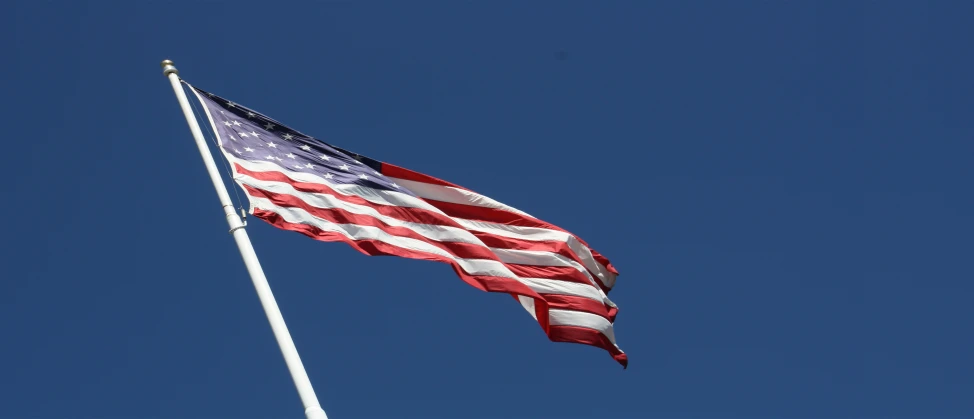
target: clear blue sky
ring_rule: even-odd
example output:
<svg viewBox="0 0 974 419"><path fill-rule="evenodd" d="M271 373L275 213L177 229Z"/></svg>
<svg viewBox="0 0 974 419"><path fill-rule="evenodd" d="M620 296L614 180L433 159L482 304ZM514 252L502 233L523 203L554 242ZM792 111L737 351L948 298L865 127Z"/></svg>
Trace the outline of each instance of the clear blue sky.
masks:
<svg viewBox="0 0 974 419"><path fill-rule="evenodd" d="M173 58L186 80L344 148L461 184L575 232L612 260L622 273L612 297L621 307L615 331L632 364L624 371L599 348L550 342L510 296L482 293L462 283L446 264L359 254L342 243L321 243L253 221L250 233L323 405L331 418L925 418L974 417L974 269L973 126L974 68L970 2L748 1L215 2L15 2L4 5L2 23L4 224L0 238L0 418L300 418L300 403L231 238L183 117L157 62Z"/></svg>

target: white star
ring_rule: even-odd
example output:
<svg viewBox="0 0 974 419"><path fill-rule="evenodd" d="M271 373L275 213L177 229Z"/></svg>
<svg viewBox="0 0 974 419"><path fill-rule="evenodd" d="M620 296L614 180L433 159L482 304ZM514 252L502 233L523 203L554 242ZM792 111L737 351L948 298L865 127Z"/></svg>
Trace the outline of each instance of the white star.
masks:
<svg viewBox="0 0 974 419"><path fill-rule="evenodd" d="M303 145L302 147L299 147L304 150L309 151L311 150L311 147L307 145Z"/></svg>
<svg viewBox="0 0 974 419"><path fill-rule="evenodd" d="M310 169L313 169L314 167L314 165L309 163L304 166Z"/></svg>
<svg viewBox="0 0 974 419"><path fill-rule="evenodd" d="M330 159L330 157L325 154L323 154L319 157L322 159L326 161L329 161Z"/></svg>
<svg viewBox="0 0 974 419"><path fill-rule="evenodd" d="M268 123L265 125L265 129L269 131L273 129L275 126L274 124Z"/></svg>
<svg viewBox="0 0 974 419"><path fill-rule="evenodd" d="M297 164L293 166L298 169L300 169L304 167L300 164Z"/></svg>
<svg viewBox="0 0 974 419"><path fill-rule="evenodd" d="M239 154L241 153L241 151L235 148L234 147L234 151Z"/></svg>
<svg viewBox="0 0 974 419"><path fill-rule="evenodd" d="M228 121L225 121L222 123L229 127L232 126L232 123Z"/></svg>
<svg viewBox="0 0 974 419"><path fill-rule="evenodd" d="M345 164L343 164L343 165L339 167L341 169L347 171L349 170L348 166Z"/></svg>
<svg viewBox="0 0 974 419"><path fill-rule="evenodd" d="M269 142L267 145L272 148L276 148L277 146L278 145L272 142Z"/></svg>
<svg viewBox="0 0 974 419"><path fill-rule="evenodd" d="M334 176L330 173L325 173L324 176L326 179L332 179L333 177Z"/></svg>
<svg viewBox="0 0 974 419"><path fill-rule="evenodd" d="M246 138L250 136L247 133L243 132L237 134L242 138Z"/></svg>
<svg viewBox="0 0 974 419"><path fill-rule="evenodd" d="M236 137L235 139L232 135L228 137L233 141L237 141Z"/></svg>
<svg viewBox="0 0 974 419"><path fill-rule="evenodd" d="M360 174L359 177L360 178L364 180L368 180L368 176L364 174Z"/></svg>
<svg viewBox="0 0 974 419"><path fill-rule="evenodd" d="M373 173L379 176L382 176L382 174L377 171L373 171Z"/></svg>
<svg viewBox="0 0 974 419"><path fill-rule="evenodd" d="M252 118L256 115L252 112L248 112L248 117L250 118Z"/></svg>
<svg viewBox="0 0 974 419"><path fill-rule="evenodd" d="M294 157L296 156L292 153L288 153L286 156L292 159L296 158Z"/></svg>
<svg viewBox="0 0 974 419"><path fill-rule="evenodd" d="M240 122L235 120L232 123L236 126L240 126L241 124L242 123L238 123Z"/></svg>
<svg viewBox="0 0 974 419"><path fill-rule="evenodd" d="M269 155L265 157L267 158L265 159L274 160L275 160L275 157L271 155Z"/></svg>
<svg viewBox="0 0 974 419"><path fill-rule="evenodd" d="M394 183L392 183L391 186L398 189L400 186L398 184Z"/></svg>
<svg viewBox="0 0 974 419"><path fill-rule="evenodd" d="M227 106L230 107L234 107L237 105L232 102L228 101Z"/></svg>
<svg viewBox="0 0 974 419"><path fill-rule="evenodd" d="M283 160L282 158L276 157L274 158L280 162L284 161Z"/></svg>
<svg viewBox="0 0 974 419"><path fill-rule="evenodd" d="M254 152L254 149L247 147L244 149L249 152Z"/></svg>
<svg viewBox="0 0 974 419"><path fill-rule="evenodd" d="M286 134L282 137L286 140L291 140L293 137L288 133L289 134Z"/></svg>
<svg viewBox="0 0 974 419"><path fill-rule="evenodd" d="M207 93L208 97L212 97L215 96L211 93Z"/></svg>
<svg viewBox="0 0 974 419"><path fill-rule="evenodd" d="M261 134L254 132L256 131L251 131L253 132L249 133L255 137L259 138L259 135Z"/></svg>

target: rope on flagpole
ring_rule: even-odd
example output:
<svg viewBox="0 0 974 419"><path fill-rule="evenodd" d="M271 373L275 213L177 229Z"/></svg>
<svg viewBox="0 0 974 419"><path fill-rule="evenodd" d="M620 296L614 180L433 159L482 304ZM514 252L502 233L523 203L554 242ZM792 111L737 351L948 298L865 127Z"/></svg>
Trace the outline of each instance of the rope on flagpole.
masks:
<svg viewBox="0 0 974 419"><path fill-rule="evenodd" d="M246 212L244 209L243 202L236 187L231 188L235 199L232 201L236 208L240 210L243 217L244 226L246 226ZM205 130L204 137L208 137L219 151L221 147L215 134L207 123L198 124ZM190 104L193 110L194 116L205 121L205 115L202 110L197 107L203 105L197 105L194 101L190 101ZM234 175L230 166L226 159L216 159L223 162L223 166L226 173L231 180L234 180Z"/></svg>

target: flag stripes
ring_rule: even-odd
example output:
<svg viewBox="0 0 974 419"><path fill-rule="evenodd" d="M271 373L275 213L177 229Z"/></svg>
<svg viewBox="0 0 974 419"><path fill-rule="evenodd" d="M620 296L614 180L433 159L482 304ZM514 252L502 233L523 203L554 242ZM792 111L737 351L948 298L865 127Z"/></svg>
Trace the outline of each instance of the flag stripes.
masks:
<svg viewBox="0 0 974 419"><path fill-rule="evenodd" d="M239 117L245 111L251 119L264 117L237 104L231 107L216 95L204 98L194 89L218 137L224 157L231 163L234 179L249 197L251 214L278 228L300 233L317 240L343 242L368 255L388 255L448 263L461 279L480 290L512 294L537 321L552 341L581 343L602 348L625 367L629 360L616 344L613 326L619 308L606 296L613 287L618 273L608 260L571 233L514 208L460 186L386 163L366 164L361 156L350 157L346 151L310 141L295 142L296 133L274 121L275 131L258 129L261 125Z"/></svg>

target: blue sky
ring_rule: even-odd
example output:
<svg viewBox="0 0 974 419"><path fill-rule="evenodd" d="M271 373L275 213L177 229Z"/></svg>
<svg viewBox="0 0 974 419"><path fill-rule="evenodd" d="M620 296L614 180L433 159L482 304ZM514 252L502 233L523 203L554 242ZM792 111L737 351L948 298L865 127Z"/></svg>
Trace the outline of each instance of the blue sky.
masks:
<svg viewBox="0 0 974 419"><path fill-rule="evenodd" d="M971 4L966 2L548 1L518 2L15 2L5 6L2 24L5 204L0 259L0 418L301 418L300 403L220 211L219 205L159 61L173 58L186 80L346 149L439 177L470 188L573 231L610 258L622 273L612 298L621 307L615 333L632 361L625 371L598 348L551 343L511 297L482 293L464 284L442 263L361 255L344 244L318 242L253 221L248 230L327 414L332 418L953 418L974 416L972 241L974 231L972 98Z"/></svg>

